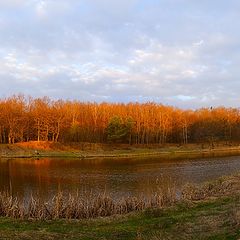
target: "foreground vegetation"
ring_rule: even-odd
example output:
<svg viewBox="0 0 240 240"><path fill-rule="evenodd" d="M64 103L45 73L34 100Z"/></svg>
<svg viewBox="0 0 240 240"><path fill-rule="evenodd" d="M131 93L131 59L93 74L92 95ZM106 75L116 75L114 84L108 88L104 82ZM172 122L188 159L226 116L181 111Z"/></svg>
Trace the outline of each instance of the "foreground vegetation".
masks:
<svg viewBox="0 0 240 240"><path fill-rule="evenodd" d="M118 214L121 215L135 211L141 211L150 208L160 208L172 204L176 201L176 194L173 189L170 189L164 192L159 191L148 197L126 197L119 200L115 200L107 195L103 194L96 196L92 194L86 196L78 193L74 194L69 194L66 196L61 192L57 193L52 199L47 202L36 196L29 199L21 199L6 192L0 192L0 217L11 217L17 219L53 220L60 219L85 219L110 216Z"/></svg>
<svg viewBox="0 0 240 240"><path fill-rule="evenodd" d="M54 240L67 239L71 240L84 239L101 239L148 240L177 239L239 239L240 235L240 201L239 197L227 197L227 198L212 200L190 204L180 204L172 208L161 210L149 210L139 213L130 214L123 216L117 216L93 220L69 221L61 220L49 221L45 222L37 221L15 220L7 218L0 218L0 239L19 239L26 240L39 239L45 240L50 239Z"/></svg>
<svg viewBox="0 0 240 240"><path fill-rule="evenodd" d="M222 178L214 182L207 183L201 186L186 186L183 191L182 200L169 206L165 206L160 208L148 208L143 211L120 215L115 215L108 217L84 220L60 220L62 219L40 221L32 219L16 219L5 217L0 217L0 239L96 239L130 239L139 240L150 239L154 240L167 239L239 239L240 235L240 175L236 175L225 178Z"/></svg>

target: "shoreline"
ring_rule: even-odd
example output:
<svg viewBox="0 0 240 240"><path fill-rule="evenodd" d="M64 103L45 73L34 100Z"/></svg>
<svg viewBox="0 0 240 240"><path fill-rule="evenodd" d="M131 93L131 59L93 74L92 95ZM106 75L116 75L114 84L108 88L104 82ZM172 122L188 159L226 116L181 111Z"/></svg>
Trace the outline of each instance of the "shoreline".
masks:
<svg viewBox="0 0 240 240"><path fill-rule="evenodd" d="M187 145L180 148L176 146L166 147L154 147L152 148L142 147L125 149L120 146L119 149L107 150L80 150L75 148L67 150L57 149L43 149L36 147L27 147L17 144L11 145L8 144L0 146L0 158L8 159L11 158L55 158L53 157L64 158L89 159L96 158L134 158L157 157L167 159L197 158L229 156L236 156L240 155L240 146L228 147L224 147L208 148L200 149L198 144L197 146L191 148Z"/></svg>

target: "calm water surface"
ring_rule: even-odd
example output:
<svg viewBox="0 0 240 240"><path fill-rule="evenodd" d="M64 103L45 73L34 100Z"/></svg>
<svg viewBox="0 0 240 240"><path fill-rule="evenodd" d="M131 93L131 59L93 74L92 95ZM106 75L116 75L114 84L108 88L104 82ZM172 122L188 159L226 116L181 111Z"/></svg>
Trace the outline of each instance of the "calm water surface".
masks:
<svg viewBox="0 0 240 240"><path fill-rule="evenodd" d="M155 190L157 186L166 187L174 187L179 190L185 183L200 183L205 181L212 180L224 175L228 175L240 171L240 156L235 157L214 158L187 160L166 160L155 158L148 158L143 160L123 159L87 159L83 160L75 159L58 159L48 158L36 160L34 159L0 159L0 191L5 190L9 190L20 196L27 197L31 194L37 193L46 198L50 197L60 189L67 192L75 191L77 190L87 192L100 193L105 191L114 197L119 198L123 196L129 196L143 194L148 194Z"/></svg>

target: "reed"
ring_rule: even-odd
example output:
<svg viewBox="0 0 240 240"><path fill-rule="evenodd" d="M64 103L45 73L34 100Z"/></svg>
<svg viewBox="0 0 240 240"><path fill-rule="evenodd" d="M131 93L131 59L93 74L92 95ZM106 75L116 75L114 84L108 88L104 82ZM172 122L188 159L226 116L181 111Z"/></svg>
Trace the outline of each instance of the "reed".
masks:
<svg viewBox="0 0 240 240"><path fill-rule="evenodd" d="M176 200L175 189L169 188L163 192L159 190L147 197L142 196L136 197L125 197L119 200L115 200L106 194L100 194L96 196L93 195L87 196L82 195L77 192L73 194L67 194L67 195L60 191L57 194L47 201L43 201L39 196L32 196L27 199L20 199L19 197L13 196L8 192L0 192L0 217L7 217L19 219L40 220L72 219L85 219L110 216L117 214L125 214L134 211L141 211L148 208L162 208L173 204Z"/></svg>
<svg viewBox="0 0 240 240"><path fill-rule="evenodd" d="M181 192L181 197L183 200L198 201L204 200L210 198L216 198L226 196L231 196L237 193L240 193L240 173L232 175L223 177L222 177L216 180L204 183L199 185L193 184L189 184L185 185Z"/></svg>

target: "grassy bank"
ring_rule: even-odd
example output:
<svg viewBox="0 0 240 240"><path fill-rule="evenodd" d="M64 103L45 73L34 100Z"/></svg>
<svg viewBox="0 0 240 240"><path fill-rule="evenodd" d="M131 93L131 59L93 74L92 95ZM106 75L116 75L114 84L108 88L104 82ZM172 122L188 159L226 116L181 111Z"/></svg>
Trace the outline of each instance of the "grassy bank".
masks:
<svg viewBox="0 0 240 240"><path fill-rule="evenodd" d="M239 239L240 235L240 175L222 178L199 186L186 186L183 192L183 199L169 206L149 208L139 212L134 212L122 215L115 215L108 217L84 220L63 220L59 219L42 221L31 219L25 220L2 217L0 217L0 239L30 239L70 239L132 239L136 240L183 239Z"/></svg>
<svg viewBox="0 0 240 240"><path fill-rule="evenodd" d="M28 143L6 144L0 144L0 157L6 158L25 157L23 158L58 157L72 157L81 159L85 158L104 157L102 158L127 157L134 157L157 156L165 158L193 158L200 157L223 156L240 155L240 148L239 144L232 145L222 144L224 143L217 144L213 147L206 144L191 144L179 146L180 145L124 145L120 144L116 145L110 144L78 143L66 144L50 142L26 142Z"/></svg>
<svg viewBox="0 0 240 240"><path fill-rule="evenodd" d="M239 196L235 196L200 202L189 204L180 204L172 208L161 210L149 210L139 213L130 214L123 216L117 216L100 219L75 221L71 220L67 221L61 220L43 222L37 221L15 220L7 218L0 218L0 239L22 239L26 240L39 239L83 239L132 239L137 240L150 239L154 240L171 239L239 239L240 235L240 205Z"/></svg>

